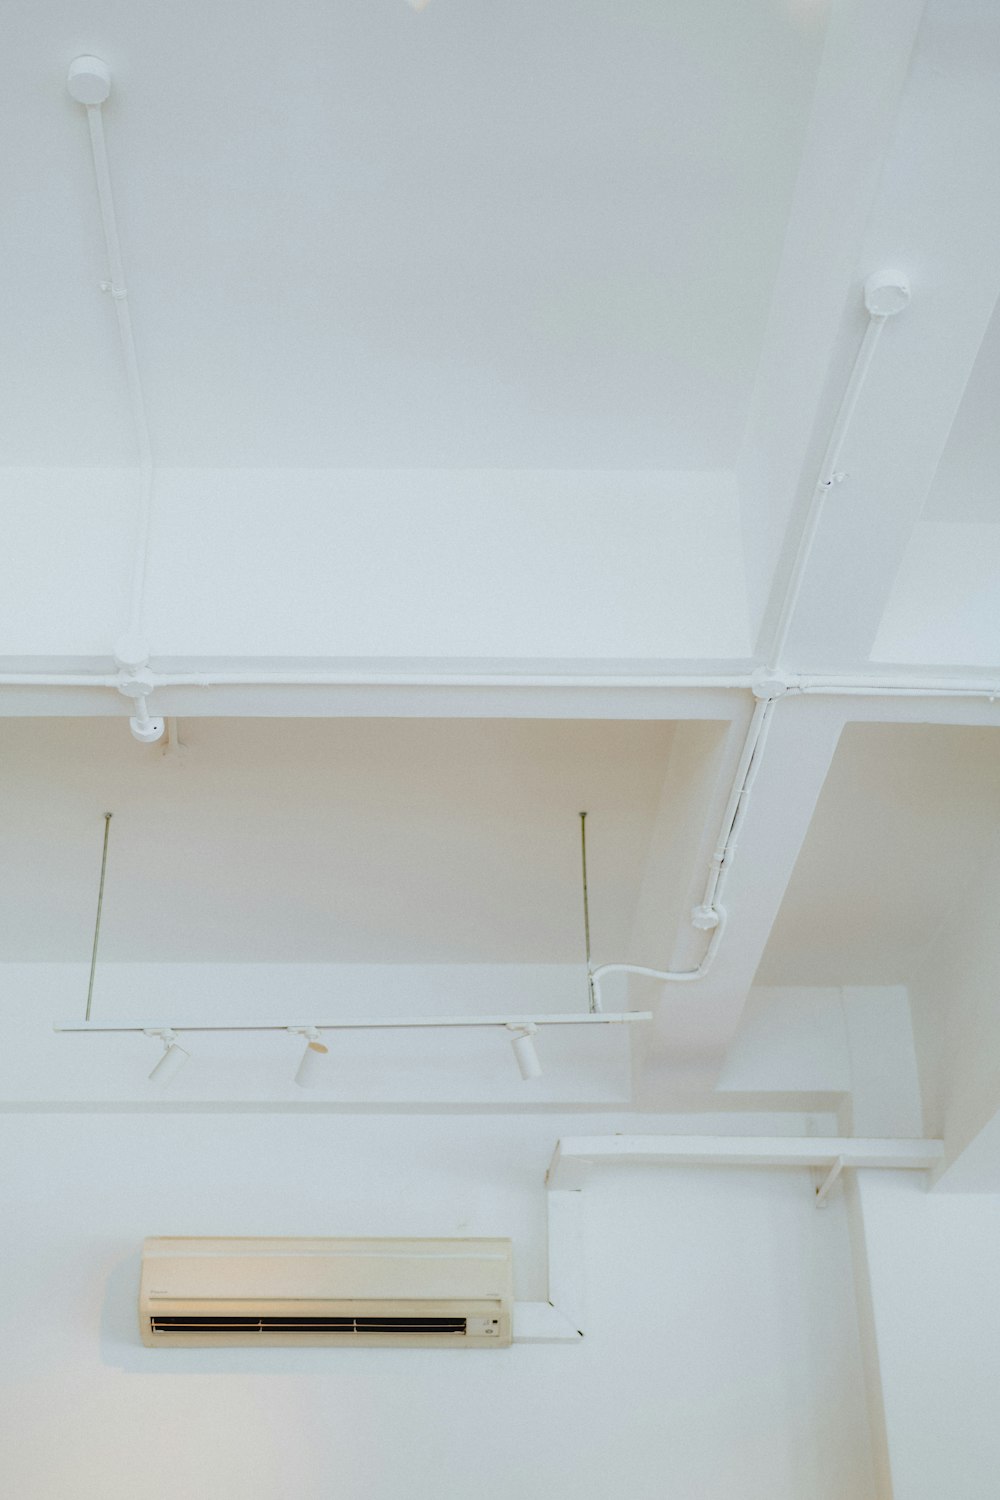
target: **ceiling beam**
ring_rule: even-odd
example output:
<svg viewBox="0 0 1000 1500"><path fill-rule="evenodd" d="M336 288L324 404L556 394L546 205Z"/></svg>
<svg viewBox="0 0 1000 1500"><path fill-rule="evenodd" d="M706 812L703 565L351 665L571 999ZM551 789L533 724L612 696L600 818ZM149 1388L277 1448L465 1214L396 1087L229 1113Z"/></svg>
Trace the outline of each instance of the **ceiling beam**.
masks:
<svg viewBox="0 0 1000 1500"><path fill-rule="evenodd" d="M857 301L859 326L858 263L865 229L879 186L884 160L891 144L925 0L834 0L829 9L826 36L808 133L804 144L738 465L751 628L765 645L780 599L767 597L784 547L786 575L793 556L786 533L804 470L808 469L818 415L829 398L831 353L844 333L845 307ZM852 356L847 346L841 352L846 380Z"/></svg>
<svg viewBox="0 0 1000 1500"><path fill-rule="evenodd" d="M992 70L982 66L981 55L1000 53L1000 10L982 0L950 0L928 6L900 105L895 135L856 264L854 309L849 309L841 334L848 347L859 338L860 286L868 273L892 268L909 276L912 305L886 326L844 441L838 467L845 477L829 494L805 574L783 665L794 670L850 670L868 661L909 540L923 508L1000 293L1000 195L989 189L996 175L996 143L1000 135L1000 96ZM801 517L818 481L815 453L827 436L835 391L819 420L799 488L798 513Z"/></svg>
<svg viewBox="0 0 1000 1500"><path fill-rule="evenodd" d="M633 982L633 1002L655 1010L656 1017L637 1072L637 1093L642 1107L651 1107L651 1101L714 1085L742 1014L743 1008L807 832L848 713L840 699L789 697L775 706L764 753L744 815L722 898L728 920L714 963L703 979L689 983Z"/></svg>

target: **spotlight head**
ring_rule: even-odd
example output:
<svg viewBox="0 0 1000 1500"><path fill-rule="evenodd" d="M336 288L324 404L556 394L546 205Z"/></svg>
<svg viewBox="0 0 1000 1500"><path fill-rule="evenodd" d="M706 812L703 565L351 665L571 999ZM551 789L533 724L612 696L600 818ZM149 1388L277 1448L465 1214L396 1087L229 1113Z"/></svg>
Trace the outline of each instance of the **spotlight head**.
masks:
<svg viewBox="0 0 1000 1500"><path fill-rule="evenodd" d="M162 1086L169 1084L189 1058L190 1054L179 1045L175 1031L169 1028L146 1030L146 1035L157 1037L162 1041L164 1048L163 1054L148 1076L150 1081Z"/></svg>
<svg viewBox="0 0 1000 1500"><path fill-rule="evenodd" d="M324 1059L329 1054L329 1047L321 1040L319 1032L315 1027L291 1027L289 1033L305 1038L306 1043L301 1060L294 1076L294 1083L300 1087L309 1088L320 1086L324 1082L326 1075Z"/></svg>
<svg viewBox="0 0 1000 1500"><path fill-rule="evenodd" d="M539 1028L533 1024L518 1025L509 1023L507 1029L512 1033L511 1042L515 1057L522 1079L527 1081L541 1076L543 1070L534 1043L533 1038Z"/></svg>

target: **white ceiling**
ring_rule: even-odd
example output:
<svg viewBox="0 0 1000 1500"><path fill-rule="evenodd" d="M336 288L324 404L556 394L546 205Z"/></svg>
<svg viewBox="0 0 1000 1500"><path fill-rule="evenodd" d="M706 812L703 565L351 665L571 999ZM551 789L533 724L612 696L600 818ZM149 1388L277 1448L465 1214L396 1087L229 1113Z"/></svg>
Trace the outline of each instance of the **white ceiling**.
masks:
<svg viewBox="0 0 1000 1500"><path fill-rule="evenodd" d="M758 973L756 982L766 985L892 984L906 982L962 902L996 842L1000 821L1000 729L935 725L851 724L844 731Z"/></svg>
<svg viewBox="0 0 1000 1500"><path fill-rule="evenodd" d="M997 419L1000 388L1000 310L999 306L988 327L924 510L927 520L1000 524L1000 424Z"/></svg>
<svg viewBox="0 0 1000 1500"><path fill-rule="evenodd" d="M105 273L84 115L65 93L66 65L82 51L106 57L116 80L105 123L156 461L162 464L715 468L734 462L759 353L821 51L827 5L796 0L547 1L438 0L418 15L402 0L299 0L237 7L147 0L48 1L14 8L4 33L18 60L0 104L5 201L19 206L5 223L4 270L18 293L9 306L2 410L7 463L103 465L133 459L112 320L98 284Z"/></svg>
<svg viewBox="0 0 1000 1500"><path fill-rule="evenodd" d="M0 882L4 960L87 961L92 935L104 811L114 810L101 951L103 962L573 964L583 957L578 811L587 808L593 944L597 961L644 958L630 947L654 827L666 832L657 808L704 795L674 757L676 726L661 722L479 720L185 720L178 756L136 747L117 719L0 720L0 751L19 796L4 807L0 832L6 855ZM996 730L936 725L853 724L845 729L758 973L761 985L904 982L991 850L1000 824L1000 767ZM674 852L683 884L692 858L679 823L655 855L660 865ZM682 914L663 911L665 936Z"/></svg>
<svg viewBox="0 0 1000 1500"><path fill-rule="evenodd" d="M132 495L78 469L133 461L83 115L65 94L66 64L85 50L107 57L116 79L105 120L156 463L208 471L158 485L146 617L154 655L282 656L303 667L345 655L477 659L601 662L605 654L714 672L749 655L740 591L673 518L652 475L644 530L622 472L731 468L749 430L723 526L762 608L779 552L788 564L862 326L860 283L872 267L899 265L912 279L913 307L886 332L849 433L845 488L823 514L783 663L790 670L868 673L873 642L919 513L945 521L997 521L996 391L1000 375L995 204L984 190L1000 127L994 84L1000 29L991 0L932 0L914 48L919 8L835 7L806 0L435 1L418 15L402 0L302 0L232 9L136 0L44 0L7 18L16 64L0 107L7 202L3 259L11 288L0 404L6 464L67 465L68 504L50 508L11 470L7 538L22 580L6 650L58 671L111 659ZM663 942L702 955L704 938L686 929L739 753L741 703L711 772L668 723L581 720L616 708L581 697L578 723L497 719L187 719L179 758L133 745L110 687L92 719L2 722L3 765L19 800L1 810L3 957L87 962L104 808L115 810L103 947L104 961L566 964L582 958L577 811L590 810L596 958L625 958L655 872L671 873ZM835 704L793 699L777 713L742 836L724 957L690 1006L731 1035L769 930L760 983L879 983L905 980L973 876L1000 817L995 731L939 725L848 725L817 799L840 722ZM464 525L426 538L455 595L352 477L336 476L297 513L288 473L245 479L248 469L450 469ZM890 652L887 662L966 667L994 647L989 597L976 626L981 653ZM366 542L332 546L329 504L337 479L350 489ZM352 637L363 612L346 586L328 608L338 569L352 572L377 628ZM467 502L469 466L484 475L494 534ZM708 1055L706 1040L664 1032L663 1049ZM180 646L164 627L164 594L188 624ZM589 526L576 473L599 468ZM59 689L36 712L91 712ZM186 485L207 518L188 525L177 497ZM340 700L301 697L294 712L340 712ZM412 527L420 474L397 492ZM391 551L414 597L379 567ZM85 594L107 608L87 635ZM671 1023L687 1001L670 991L660 1007ZM522 490L493 470L535 469ZM918 712L946 718L951 706L931 699ZM294 711L255 697L253 712Z"/></svg>
<svg viewBox="0 0 1000 1500"><path fill-rule="evenodd" d="M120 720L4 720L0 720L0 755L19 796L2 806L0 836L5 852L0 882L3 960L89 960L105 813L113 811L101 948L102 961L179 961L395 963L584 963L578 811L587 809L594 952L605 962L626 952L647 845L674 732L670 724L440 720L188 720L180 725L186 748L175 758L135 746Z"/></svg>

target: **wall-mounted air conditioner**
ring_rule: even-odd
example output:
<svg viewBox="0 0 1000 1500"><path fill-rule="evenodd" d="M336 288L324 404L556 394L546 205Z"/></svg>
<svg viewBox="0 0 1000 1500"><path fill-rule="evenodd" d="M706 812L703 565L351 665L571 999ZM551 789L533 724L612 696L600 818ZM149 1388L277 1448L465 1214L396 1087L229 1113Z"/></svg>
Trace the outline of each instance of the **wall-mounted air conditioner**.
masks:
<svg viewBox="0 0 1000 1500"><path fill-rule="evenodd" d="M338 1346L507 1347L512 1337L512 1242L500 1239L167 1238L150 1238L144 1242L139 1309L141 1338L148 1347L180 1347L296 1345Z"/></svg>

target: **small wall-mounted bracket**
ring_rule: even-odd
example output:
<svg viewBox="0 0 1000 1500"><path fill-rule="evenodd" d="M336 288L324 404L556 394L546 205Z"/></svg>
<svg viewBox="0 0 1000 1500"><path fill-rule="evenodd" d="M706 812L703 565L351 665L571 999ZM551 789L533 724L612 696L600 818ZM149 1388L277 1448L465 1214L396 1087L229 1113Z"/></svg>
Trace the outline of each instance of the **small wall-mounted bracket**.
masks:
<svg viewBox="0 0 1000 1500"><path fill-rule="evenodd" d="M843 1169L868 1168L932 1171L943 1160L944 1148L941 1140L906 1138L812 1137L774 1136L642 1136L619 1135L606 1137L562 1137L557 1143L545 1180L549 1190L581 1190L591 1171L606 1165L788 1167L818 1168L828 1175L835 1164L839 1163L829 1185Z"/></svg>
<svg viewBox="0 0 1000 1500"><path fill-rule="evenodd" d="M583 1248L582 1244L583 1194L576 1191L549 1191L547 1196L548 1246L548 1299L543 1302L516 1302L514 1306L513 1343L577 1343L583 1338Z"/></svg>
<svg viewBox="0 0 1000 1500"><path fill-rule="evenodd" d="M846 1164L844 1156L839 1154L824 1175L818 1171L814 1170L815 1197L815 1205L817 1209L826 1209L829 1193L841 1175Z"/></svg>

